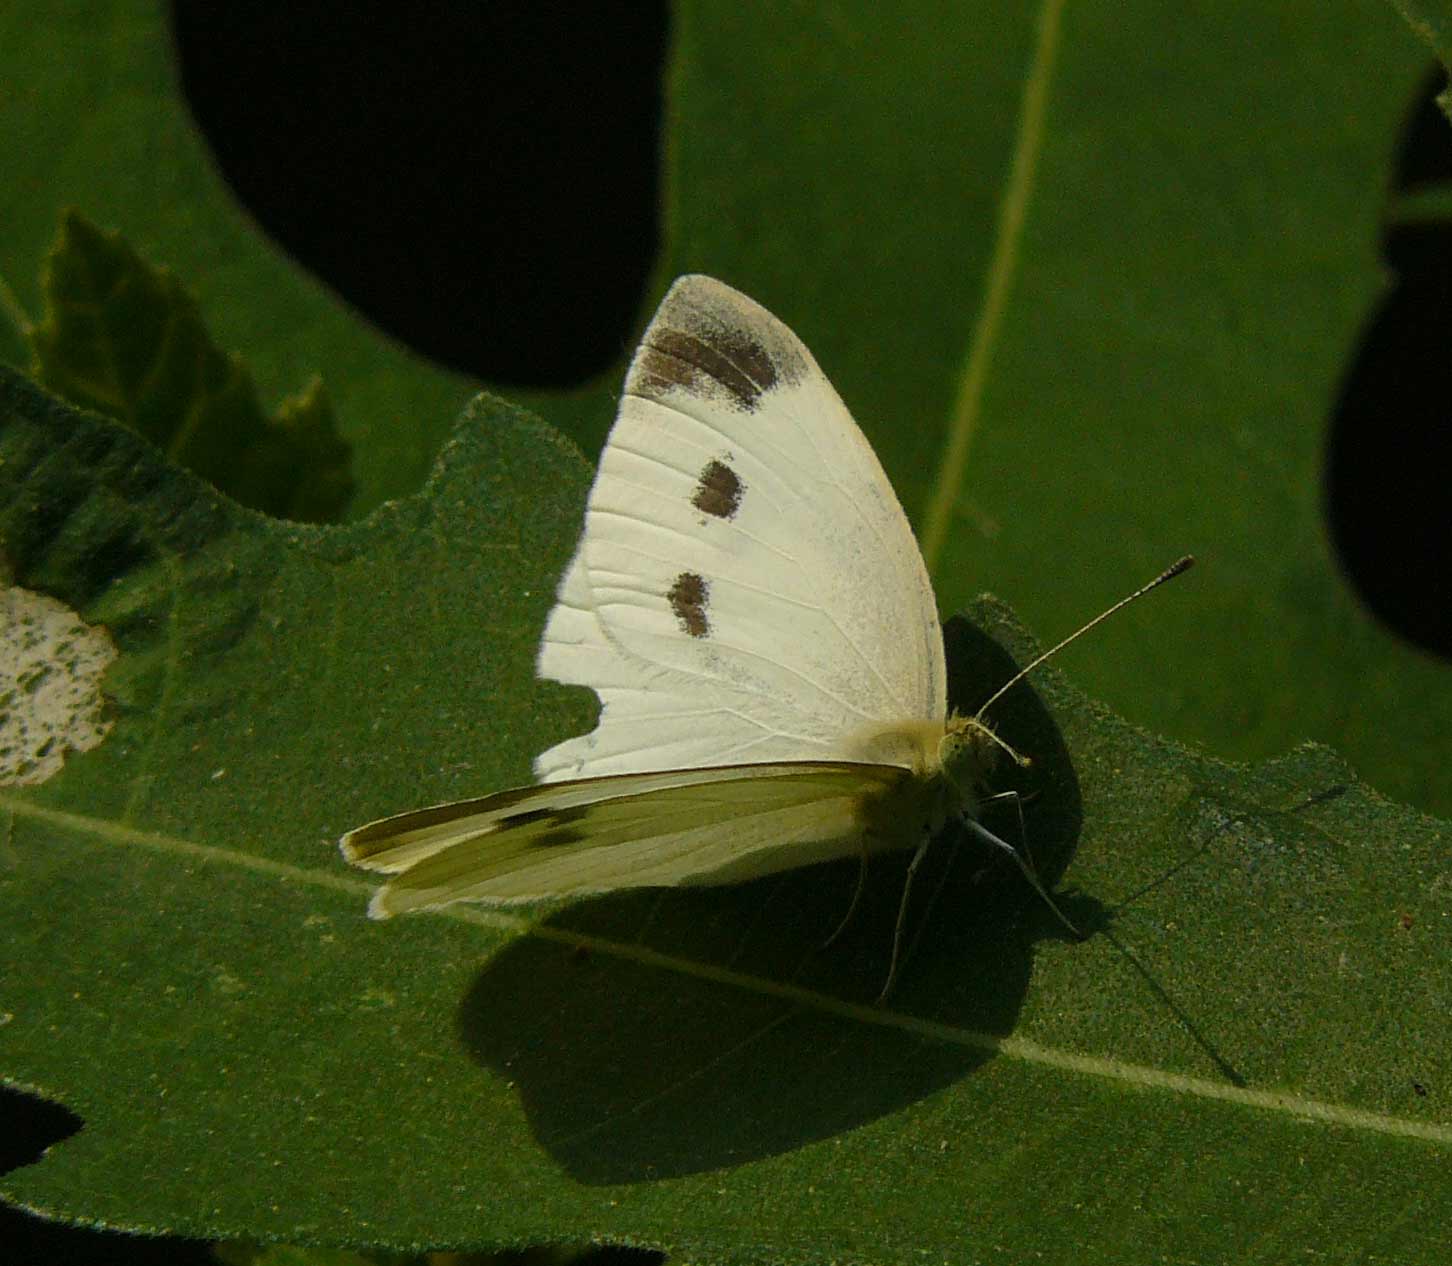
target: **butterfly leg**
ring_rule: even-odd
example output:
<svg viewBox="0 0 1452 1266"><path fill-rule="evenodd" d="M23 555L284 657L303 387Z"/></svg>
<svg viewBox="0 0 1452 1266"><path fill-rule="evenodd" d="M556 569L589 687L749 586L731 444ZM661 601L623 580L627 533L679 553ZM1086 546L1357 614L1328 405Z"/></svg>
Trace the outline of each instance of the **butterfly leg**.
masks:
<svg viewBox="0 0 1452 1266"><path fill-rule="evenodd" d="M845 931L852 921L865 890L869 855L869 850L866 836L864 836L857 883L853 895L846 913L834 931L820 946L821 951L831 947Z"/></svg>
<svg viewBox="0 0 1452 1266"><path fill-rule="evenodd" d="M1027 842L1028 836L1023 811L1023 804L1024 796L1016 790L1011 789L982 797L979 802L979 806L1006 801L1011 801L1018 820L1019 830L1020 848L1025 855L1028 851ZM1031 795L1038 794L1034 791Z"/></svg>
<svg viewBox="0 0 1452 1266"><path fill-rule="evenodd" d="M894 989L902 963L902 944L909 906L910 895L914 879L932 841L931 835L926 835L913 856L907 871L896 921L888 976L876 1001L878 1005L882 1005Z"/></svg>
<svg viewBox="0 0 1452 1266"><path fill-rule="evenodd" d="M1052 899L1037 875L1027 854L990 832L974 818L964 815L961 819L964 828L981 840L1007 853L1011 856L1035 891L1064 926L1078 939L1083 939L1083 935L1063 913Z"/></svg>

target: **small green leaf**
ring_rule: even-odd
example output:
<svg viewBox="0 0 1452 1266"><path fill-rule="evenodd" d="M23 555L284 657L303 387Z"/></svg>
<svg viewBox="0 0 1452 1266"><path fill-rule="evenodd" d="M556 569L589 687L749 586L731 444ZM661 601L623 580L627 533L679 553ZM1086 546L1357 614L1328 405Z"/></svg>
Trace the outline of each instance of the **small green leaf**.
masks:
<svg viewBox="0 0 1452 1266"><path fill-rule="evenodd" d="M36 379L62 397L120 420L239 502L281 518L326 522L338 518L352 493L348 445L341 440L322 381L315 378L302 393L284 401L273 418L264 413L251 377L240 357L220 351L210 340L197 304L170 270L152 268L115 233L103 232L73 209L65 214L57 241L46 261L43 280L45 318L29 329Z"/></svg>
<svg viewBox="0 0 1452 1266"><path fill-rule="evenodd" d="M629 893L568 908L540 923L469 907L372 924L363 914L371 885L338 858L338 833L380 813L524 782L534 752L591 724L589 698L534 679L536 642L577 528L589 468L549 430L496 401L466 410L426 490L345 528L276 523L237 508L108 420L78 414L12 375L0 374L0 525L19 583L51 592L116 639L113 732L40 789L0 795L0 922L7 934L0 1051L4 1077L68 1104L85 1128L3 1182L5 1197L51 1216L130 1229L403 1250L617 1241L707 1262L867 1260L1288 1261L1314 1239L1329 1260L1437 1261L1451 1195L1452 880L1448 827L1377 799L1326 749L1307 747L1257 768L1223 764L1135 730L1077 692L1052 667L1003 698L1000 731L1037 763L1022 776L1026 838L1087 941L1070 941L1008 865L969 849L935 851L920 882L919 941L891 1010L868 1005L882 980L905 859L874 861L863 912L843 943L821 952L857 880L852 862L730 888ZM1004 607L987 601L947 629L955 702L970 707L1035 649Z"/></svg>

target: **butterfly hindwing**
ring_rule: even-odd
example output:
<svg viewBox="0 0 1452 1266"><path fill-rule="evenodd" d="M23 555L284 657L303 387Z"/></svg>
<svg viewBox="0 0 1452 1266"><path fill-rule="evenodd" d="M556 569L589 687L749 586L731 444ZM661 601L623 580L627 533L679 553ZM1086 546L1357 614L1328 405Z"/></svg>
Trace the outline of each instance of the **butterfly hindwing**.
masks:
<svg viewBox="0 0 1452 1266"><path fill-rule="evenodd" d="M542 677L595 688L603 706L598 727L541 753L535 771L545 781L660 768L794 760L866 759L853 744L864 730L909 719L941 720L947 705L941 636L930 583L903 511L870 447L806 347L780 322L746 296L710 278L690 275L675 282L642 339L588 503L582 536L547 626L538 664Z"/></svg>
<svg viewBox="0 0 1452 1266"><path fill-rule="evenodd" d="M869 822L884 820L879 808L890 796L910 793L913 775L899 767L867 764L791 762L604 777L513 790L491 797L407 813L364 826L343 839L343 851L351 862L396 876L376 894L370 913L383 916L465 900L502 904L546 901L639 886L684 886L730 882L905 842L867 830Z"/></svg>

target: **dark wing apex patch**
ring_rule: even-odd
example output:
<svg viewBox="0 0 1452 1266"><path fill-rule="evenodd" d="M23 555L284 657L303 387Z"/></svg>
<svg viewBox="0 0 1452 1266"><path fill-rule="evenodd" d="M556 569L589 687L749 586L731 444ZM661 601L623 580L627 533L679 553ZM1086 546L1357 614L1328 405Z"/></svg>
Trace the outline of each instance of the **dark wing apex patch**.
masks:
<svg viewBox="0 0 1452 1266"><path fill-rule="evenodd" d="M744 412L755 412L762 396L779 384L797 382L807 370L807 353L789 329L749 298L712 279L692 275L676 281L645 334L626 381L626 393L661 402L676 390L728 404Z"/></svg>
<svg viewBox="0 0 1452 1266"><path fill-rule="evenodd" d="M747 349L746 354L733 357L732 350L712 344L692 334L678 330L654 330L642 344L630 388L637 393L652 398L653 390L662 393L672 387L680 387L695 395L711 397L724 393L737 407L747 412L754 411L763 392L776 383L775 371L757 347ZM763 361L766 371L764 382L755 378L746 366Z"/></svg>
<svg viewBox="0 0 1452 1266"><path fill-rule="evenodd" d="M702 513L721 519L728 520L734 518L740 507L744 486L739 477L731 467L722 461L713 459L702 469L692 503Z"/></svg>
<svg viewBox="0 0 1452 1266"><path fill-rule="evenodd" d="M707 615L707 604L709 596L709 584L698 574L686 572L678 576L667 596L671 607L685 632L692 637L703 638L709 634L710 627Z"/></svg>

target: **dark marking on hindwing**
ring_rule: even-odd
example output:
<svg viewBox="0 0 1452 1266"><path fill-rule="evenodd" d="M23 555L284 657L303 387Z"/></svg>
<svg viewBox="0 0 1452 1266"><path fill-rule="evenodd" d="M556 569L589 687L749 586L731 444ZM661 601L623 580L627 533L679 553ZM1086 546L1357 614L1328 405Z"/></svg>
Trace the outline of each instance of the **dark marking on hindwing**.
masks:
<svg viewBox="0 0 1452 1266"><path fill-rule="evenodd" d="M586 840L586 833L581 827L564 826L547 832L539 837L535 842L538 847L553 847L580 843Z"/></svg>
<svg viewBox="0 0 1452 1266"><path fill-rule="evenodd" d="M692 637L703 638L709 634L710 627L707 615L707 604L709 596L709 585L702 576L686 571L678 576L667 596L672 610L686 633Z"/></svg>
<svg viewBox="0 0 1452 1266"><path fill-rule="evenodd" d="M513 829L546 821L562 824L579 821L585 816L586 810L582 807L545 807L523 810L502 816L499 827Z"/></svg>
<svg viewBox="0 0 1452 1266"><path fill-rule="evenodd" d="M505 816L500 824L501 829L512 829L545 823L549 828L532 841L535 846L548 847L582 842L586 834L577 824L587 816L588 810L584 807L567 807L563 808L543 808L526 810Z"/></svg>
<svg viewBox="0 0 1452 1266"><path fill-rule="evenodd" d="M744 485L733 469L722 461L713 459L702 470L696 490L692 498L692 504L701 512L726 521L734 518L740 506Z"/></svg>

